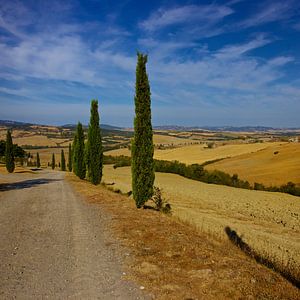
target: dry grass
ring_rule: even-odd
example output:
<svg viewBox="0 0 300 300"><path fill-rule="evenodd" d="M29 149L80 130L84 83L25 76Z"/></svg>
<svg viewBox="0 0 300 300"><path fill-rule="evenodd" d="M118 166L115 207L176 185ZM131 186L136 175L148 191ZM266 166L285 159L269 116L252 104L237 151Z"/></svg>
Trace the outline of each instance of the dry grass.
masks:
<svg viewBox="0 0 300 300"><path fill-rule="evenodd" d="M255 152L273 146L281 144L279 143L255 143L251 144L237 144L221 146L213 149L209 149L204 145L193 145L185 146L177 148L165 150L155 150L154 156L156 159L174 161L172 160L177 160L184 163L189 164L197 163L201 164L207 161L229 157L237 156L243 154ZM114 150L105 152L106 155L115 155L113 156L121 155L130 156L131 152L127 149L118 149Z"/></svg>
<svg viewBox="0 0 300 300"><path fill-rule="evenodd" d="M27 168L19 166L16 166L14 172L15 173L29 173L34 174L34 172ZM8 175L9 174L5 166L6 165L1 163L0 166L0 174L4 175ZM4 177L0 178L3 179L3 178Z"/></svg>
<svg viewBox="0 0 300 300"><path fill-rule="evenodd" d="M28 150L34 157L35 160L36 158L36 153L38 152L40 157L41 165L43 166L47 166L48 162L51 163L52 159L52 155L54 152L56 164L57 163L60 162L61 158L61 152L62 148L47 148L43 149L40 149ZM66 162L68 162L68 148L63 148L65 156Z"/></svg>
<svg viewBox="0 0 300 300"><path fill-rule="evenodd" d="M246 190L216 185L211 185L187 179L177 175L172 174L156 173L156 185L163 189L163 195L172 206L175 216L186 222L190 223L197 227L201 232L212 234L221 239L228 239L224 232L224 228L228 226L235 230L243 239L247 243L261 255L270 258L279 265L292 267L296 270L300 270L300 202L298 197L293 196L286 194ZM123 192L128 192L131 188L131 176L129 167L113 169L112 166L105 166L104 173L104 181L110 183L114 182L114 188L119 189ZM297 275L300 280L300 271Z"/></svg>
<svg viewBox="0 0 300 300"><path fill-rule="evenodd" d="M279 275L258 264L253 260L249 258L227 241L219 241L204 233L200 233L192 227L175 219L150 210L137 210L129 198L115 194L100 186L94 186L85 181L81 181L73 175L66 175L76 190L87 197L88 201L99 204L100 208L111 216L111 227L115 235L127 249L127 263L126 278L133 279L145 287L145 291L154 295L156 299L288 299L296 299L300 297L300 292Z"/></svg>
<svg viewBox="0 0 300 300"><path fill-rule="evenodd" d="M289 181L300 184L300 143L289 143L287 144L279 145L277 144L257 152L241 155L217 162L206 167L209 170L217 169L232 174L236 173L243 179L247 180L252 183L257 182L267 185L279 185L287 183Z"/></svg>
<svg viewBox="0 0 300 300"><path fill-rule="evenodd" d="M193 139L183 138L179 138L174 136L166 135L154 134L153 137L153 143L156 145L161 145L159 144L168 145L173 145L175 146L189 144L196 141L191 140Z"/></svg>

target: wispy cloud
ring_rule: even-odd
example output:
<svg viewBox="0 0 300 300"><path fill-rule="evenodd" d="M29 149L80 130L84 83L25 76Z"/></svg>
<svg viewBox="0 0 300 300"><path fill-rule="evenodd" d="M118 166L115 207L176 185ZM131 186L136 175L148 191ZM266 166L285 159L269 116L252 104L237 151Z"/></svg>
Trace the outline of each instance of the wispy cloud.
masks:
<svg viewBox="0 0 300 300"><path fill-rule="evenodd" d="M152 14L151 14L149 18L140 23L140 27L145 30L150 32L154 32L162 29L169 26L175 25L195 23L195 22L205 24L215 24L222 20L225 17L233 13L233 10L229 7L221 5L211 4L213 5L189 5L172 8L161 8Z"/></svg>
<svg viewBox="0 0 300 300"><path fill-rule="evenodd" d="M299 7L299 2L292 0L287 0L285 1L274 1L262 2L258 11L238 24L239 27L248 28L270 23L277 21L286 20L297 14L297 10Z"/></svg>

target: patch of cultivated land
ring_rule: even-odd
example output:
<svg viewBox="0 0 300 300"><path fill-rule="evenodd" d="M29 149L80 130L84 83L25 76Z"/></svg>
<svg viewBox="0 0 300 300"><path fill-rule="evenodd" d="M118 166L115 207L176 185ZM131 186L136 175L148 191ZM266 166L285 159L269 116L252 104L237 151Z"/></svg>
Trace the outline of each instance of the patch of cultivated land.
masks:
<svg viewBox="0 0 300 300"><path fill-rule="evenodd" d="M190 145L172 149L162 150L156 149L154 153L154 159L167 160L171 161L176 160L187 164L191 164L196 163L201 164L207 161L224 158L232 157L237 156L243 154L255 152L273 146L282 144L283 143L260 143L242 144L238 144L219 146L213 149L209 149L204 145ZM120 155L131 156L131 152L126 148L104 152L107 155L111 155L116 156Z"/></svg>
<svg viewBox="0 0 300 300"><path fill-rule="evenodd" d="M153 143L156 145L161 145L159 144L166 145L172 145L176 146L179 145L190 144L197 141L191 139L185 138L180 138L173 136L168 135L154 134L153 137Z"/></svg>
<svg viewBox="0 0 300 300"><path fill-rule="evenodd" d="M172 217L147 209L136 210L133 200L127 197L113 193L101 186L95 186L85 181L80 180L73 175L68 175L69 180L77 191L85 196L89 202L98 204L102 212L111 216L111 225L115 234L128 249L126 277L133 278L148 291L154 294L155 299L255 299L298 299L300 295L299 291L279 275L263 266L259 265L226 240L220 240ZM130 179L127 168L117 169L113 175L111 167L105 167L105 182L119 178L119 182L124 181L128 183ZM183 182L176 182L177 175L166 180L174 180L173 187L177 186L177 192L184 186L177 185ZM163 181L161 174L157 174L158 182ZM179 211L173 201L175 213ZM187 211L192 210L186 206ZM207 214L203 210L203 215Z"/></svg>
<svg viewBox="0 0 300 300"><path fill-rule="evenodd" d="M30 149L26 151L29 152L34 156L34 161L36 158L36 153L38 152L40 157L41 165L46 167L49 161L51 164L52 158L52 154L53 152L55 156L55 160L57 164L61 161L61 150L65 150L64 151L66 162L68 162L68 147L66 148L52 148L34 149Z"/></svg>
<svg viewBox="0 0 300 300"><path fill-rule="evenodd" d="M224 229L228 226L237 232L248 245L264 257L268 258L285 268L292 268L300 271L300 198L286 194L247 190L218 185L208 184L187 179L175 174L156 173L156 185L162 188L164 197L171 203L175 216L194 225L202 232L210 233L221 239L227 239ZM114 169L110 166L104 166L104 182L109 183L115 183L112 187L128 193L131 189L131 180L130 167L126 167ZM298 279L300 279L300 274L297 270Z"/></svg>
<svg viewBox="0 0 300 300"><path fill-rule="evenodd" d="M277 185L285 184L290 181L300 185L300 143L290 143L281 145L276 144L260 151L253 153L249 153L223 160L206 166L207 170L212 170L217 169L232 174L237 173L239 177L252 183L256 182L265 184L266 185Z"/></svg>

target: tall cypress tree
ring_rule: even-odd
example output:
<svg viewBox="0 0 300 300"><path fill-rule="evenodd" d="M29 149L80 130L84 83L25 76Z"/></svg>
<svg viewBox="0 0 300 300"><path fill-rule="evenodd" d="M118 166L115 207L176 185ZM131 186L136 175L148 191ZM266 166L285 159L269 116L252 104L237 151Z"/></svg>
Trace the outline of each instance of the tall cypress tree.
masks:
<svg viewBox="0 0 300 300"><path fill-rule="evenodd" d="M40 163L40 159L38 151L37 153L37 160L36 158L37 162L37 168L40 168L41 164Z"/></svg>
<svg viewBox="0 0 300 300"><path fill-rule="evenodd" d="M52 157L52 159L51 166L54 171L55 168L55 156L53 152Z"/></svg>
<svg viewBox="0 0 300 300"><path fill-rule="evenodd" d="M89 180L96 185L100 183L102 177L103 161L103 153L101 133L99 121L98 104L98 100L91 100L91 113L89 126L88 133L88 138L86 150L86 161L87 163Z"/></svg>
<svg viewBox="0 0 300 300"><path fill-rule="evenodd" d="M63 149L61 151L61 162L60 166L61 164L61 169L62 171L66 171L65 157Z"/></svg>
<svg viewBox="0 0 300 300"><path fill-rule="evenodd" d="M135 92L135 108L134 131L134 137L132 143L131 153L132 157L132 185L133 197L136 203L137 208L142 207L146 201L150 199L153 194L153 186L155 177L153 156L154 152L152 127L151 120L151 108L150 87L146 70L147 56L139 53L137 55L136 79Z"/></svg>
<svg viewBox="0 0 300 300"><path fill-rule="evenodd" d="M76 126L76 130L75 132L73 144L72 151L72 167L73 171L77 176L76 166L77 168L77 159L76 155L77 143L77 128Z"/></svg>
<svg viewBox="0 0 300 300"><path fill-rule="evenodd" d="M84 134L83 130L82 125L79 121L78 123L76 133L76 144L74 150L74 158L75 166L74 164L75 173L80 179L84 179L86 174L86 169L84 153L84 147L85 149L84 140Z"/></svg>
<svg viewBox="0 0 300 300"><path fill-rule="evenodd" d="M68 162L68 167L70 173L72 170L72 151L71 142L69 145L69 149Z"/></svg>
<svg viewBox="0 0 300 300"><path fill-rule="evenodd" d="M13 172L15 168L14 157L13 148L13 144L12 140L11 131L9 130L7 130L6 143L5 150L5 154L6 168L9 173L11 173Z"/></svg>

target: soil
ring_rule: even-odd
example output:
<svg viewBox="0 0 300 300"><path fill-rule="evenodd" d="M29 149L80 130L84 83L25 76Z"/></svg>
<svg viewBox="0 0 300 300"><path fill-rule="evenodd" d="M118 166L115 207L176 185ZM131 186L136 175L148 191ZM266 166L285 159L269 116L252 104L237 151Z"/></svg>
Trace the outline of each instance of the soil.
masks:
<svg viewBox="0 0 300 300"><path fill-rule="evenodd" d="M75 193L69 183L65 181L63 172L41 170L34 173L0 174L0 235L1 239L0 248L0 299L64 299L68 298L77 299L150 299L140 287L124 278L123 262L128 253L112 235L109 229L110 216L102 211L97 205L89 203Z"/></svg>

